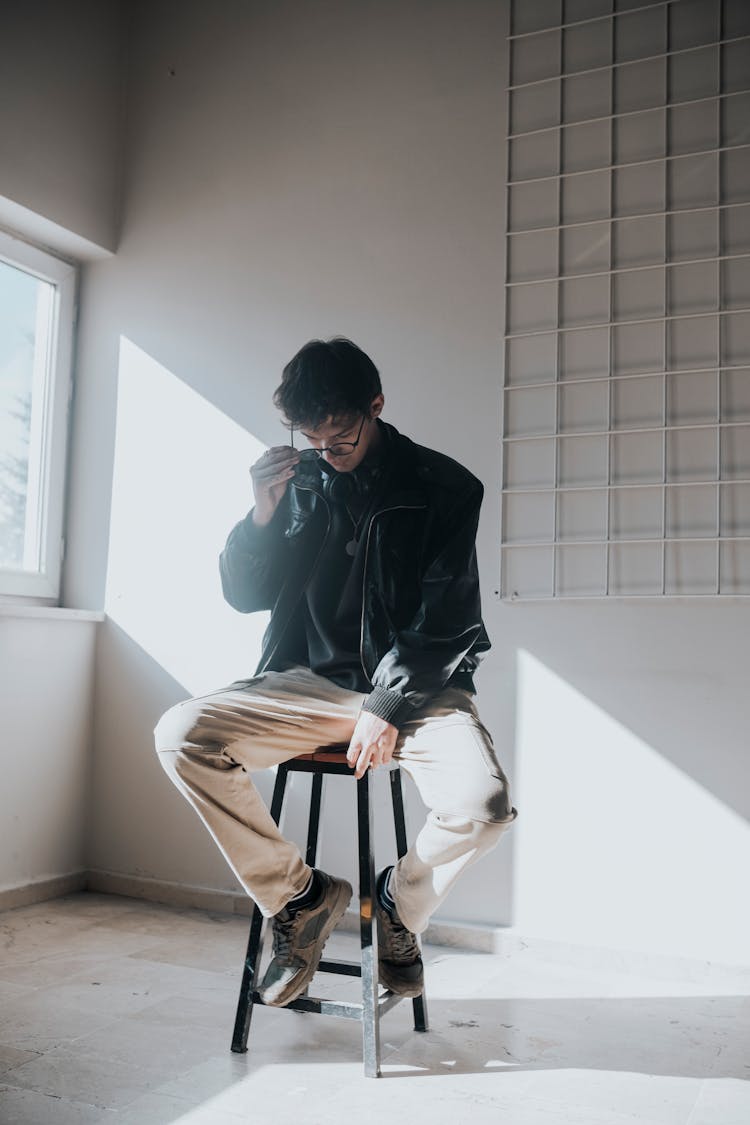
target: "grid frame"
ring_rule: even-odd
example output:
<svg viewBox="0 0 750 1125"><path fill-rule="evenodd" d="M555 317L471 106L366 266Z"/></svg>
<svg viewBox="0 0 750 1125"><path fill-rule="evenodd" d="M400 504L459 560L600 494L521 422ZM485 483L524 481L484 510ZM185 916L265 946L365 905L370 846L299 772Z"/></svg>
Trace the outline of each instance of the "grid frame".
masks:
<svg viewBox="0 0 750 1125"><path fill-rule="evenodd" d="M731 0L602 0L582 6L568 0L512 1L508 67L505 318L503 363L500 597L506 600L593 597L750 596L750 8Z"/></svg>

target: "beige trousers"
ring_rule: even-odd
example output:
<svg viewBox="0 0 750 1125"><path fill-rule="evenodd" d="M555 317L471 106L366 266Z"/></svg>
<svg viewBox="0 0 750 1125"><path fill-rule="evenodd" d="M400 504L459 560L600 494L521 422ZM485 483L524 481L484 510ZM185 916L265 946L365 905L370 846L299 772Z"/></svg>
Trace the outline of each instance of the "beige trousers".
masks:
<svg viewBox="0 0 750 1125"><path fill-rule="evenodd" d="M155 743L162 765L183 795L193 805L241 883L267 918L275 914L307 883L310 873L296 845L283 838L249 775L327 745L349 742L365 696L341 687L301 666L282 672L270 672L177 704L164 714L155 728ZM416 840L395 867L390 885L400 918L413 933L422 933L429 918L464 870L493 847L517 816L489 734L480 720L469 692L446 688L401 728L394 756L411 777L430 813Z"/></svg>

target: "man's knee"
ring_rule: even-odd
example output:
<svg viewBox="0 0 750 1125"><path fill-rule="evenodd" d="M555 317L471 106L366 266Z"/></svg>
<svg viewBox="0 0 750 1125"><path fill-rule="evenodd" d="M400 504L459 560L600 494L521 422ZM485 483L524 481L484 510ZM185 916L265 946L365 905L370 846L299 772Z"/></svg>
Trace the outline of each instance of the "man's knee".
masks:
<svg viewBox="0 0 750 1125"><path fill-rule="evenodd" d="M469 731L475 744L479 750L482 766L473 776L474 786L474 801L479 810L479 818L492 824L508 826L517 816L517 811L513 806L508 779L499 762L492 739L486 727L480 723L470 724Z"/></svg>
<svg viewBox="0 0 750 1125"><path fill-rule="evenodd" d="M503 772L499 768L483 778L473 777L473 784L468 785L460 800L460 807L472 820L490 825L507 827L514 821L518 814L512 803L508 782Z"/></svg>
<svg viewBox="0 0 750 1125"><path fill-rule="evenodd" d="M224 742L215 741L200 725L201 711L200 701L187 700L170 708L160 719L154 729L154 741L158 759L166 773L173 779L193 783L203 768L208 767L214 770L230 770L238 764L228 755Z"/></svg>
<svg viewBox="0 0 750 1125"><path fill-rule="evenodd" d="M154 739L156 751L160 753L178 750L188 741L190 733L195 724L194 716L186 703L178 703L165 712L159 720L154 729Z"/></svg>
<svg viewBox="0 0 750 1125"><path fill-rule="evenodd" d="M487 792L483 819L494 824L508 825L514 821L518 814L512 804L507 779L492 779L496 782Z"/></svg>

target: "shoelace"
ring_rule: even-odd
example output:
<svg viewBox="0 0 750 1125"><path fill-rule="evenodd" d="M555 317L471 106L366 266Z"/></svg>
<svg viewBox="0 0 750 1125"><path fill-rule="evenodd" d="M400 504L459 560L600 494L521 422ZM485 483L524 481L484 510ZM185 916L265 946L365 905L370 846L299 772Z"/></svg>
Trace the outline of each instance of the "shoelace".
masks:
<svg viewBox="0 0 750 1125"><path fill-rule="evenodd" d="M404 926L391 917L387 911L383 911L389 933L389 940L393 951L399 959L407 959L414 960L420 955L415 936Z"/></svg>
<svg viewBox="0 0 750 1125"><path fill-rule="evenodd" d="M279 956L284 957L289 951L292 945L295 916L292 912L288 912L288 916L284 918L280 916L275 916L273 927L273 946L274 956Z"/></svg>

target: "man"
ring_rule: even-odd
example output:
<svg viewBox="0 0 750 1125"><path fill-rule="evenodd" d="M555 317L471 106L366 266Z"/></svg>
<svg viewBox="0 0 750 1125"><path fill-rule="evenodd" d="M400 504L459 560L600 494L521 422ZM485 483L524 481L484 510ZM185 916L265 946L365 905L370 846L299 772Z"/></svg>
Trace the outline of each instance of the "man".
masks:
<svg viewBox="0 0 750 1125"><path fill-rule="evenodd" d="M292 444L270 448L250 469L256 505L231 531L219 561L224 598L241 613L271 609L258 670L253 677L173 707L159 722L154 733L162 764L203 820L243 886L273 923L274 955L259 989L265 1004L286 1005L303 992L317 969L325 941L346 909L353 890L347 882L304 864L298 848L282 837L251 780L250 773L333 743L348 743L347 760L358 778L395 757L414 781L430 813L414 844L399 862L378 874L376 899L380 983L399 994L414 997L423 991L423 967L416 936L466 867L491 849L517 816L489 734L475 710L473 673L490 643L482 623L475 545L483 485L452 458L415 444L380 418L385 403L379 375L371 359L350 341L340 337L306 344L285 368L274 399L292 433ZM295 428L309 447L294 449Z"/></svg>

